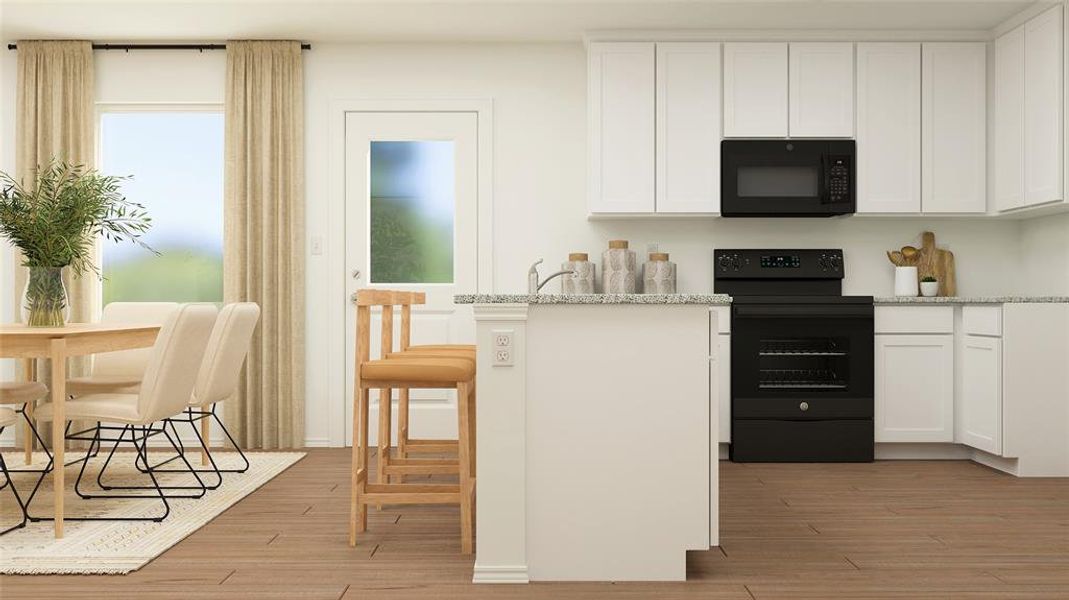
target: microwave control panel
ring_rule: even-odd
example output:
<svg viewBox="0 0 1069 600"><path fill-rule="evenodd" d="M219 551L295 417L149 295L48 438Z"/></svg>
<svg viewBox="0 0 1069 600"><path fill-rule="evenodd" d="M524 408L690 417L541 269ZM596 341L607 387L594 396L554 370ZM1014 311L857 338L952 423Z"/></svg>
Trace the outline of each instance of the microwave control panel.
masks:
<svg viewBox="0 0 1069 600"><path fill-rule="evenodd" d="M828 187L829 203L836 203L849 202L851 197L851 166L849 157L841 156L831 156L829 160Z"/></svg>

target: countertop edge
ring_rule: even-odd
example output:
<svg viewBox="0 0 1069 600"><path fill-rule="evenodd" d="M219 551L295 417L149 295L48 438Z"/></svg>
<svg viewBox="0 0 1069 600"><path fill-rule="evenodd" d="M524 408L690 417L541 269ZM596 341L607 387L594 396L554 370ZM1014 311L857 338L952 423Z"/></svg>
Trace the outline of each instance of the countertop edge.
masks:
<svg viewBox="0 0 1069 600"><path fill-rule="evenodd" d="M603 305L626 304L657 305L695 305L726 306L732 304L732 298L725 294L586 294L580 295L546 294L458 294L454 296L454 303L463 305L486 304L543 304L566 305ZM1045 303L1069 303L1069 296L1025 296L1007 295L999 296L910 297L876 296L873 301L875 305L951 305L984 304Z"/></svg>
<svg viewBox="0 0 1069 600"><path fill-rule="evenodd" d="M731 297L724 294L590 294L574 295L552 294L459 294L453 297L456 304L531 304L588 305L634 304L649 305L730 305Z"/></svg>

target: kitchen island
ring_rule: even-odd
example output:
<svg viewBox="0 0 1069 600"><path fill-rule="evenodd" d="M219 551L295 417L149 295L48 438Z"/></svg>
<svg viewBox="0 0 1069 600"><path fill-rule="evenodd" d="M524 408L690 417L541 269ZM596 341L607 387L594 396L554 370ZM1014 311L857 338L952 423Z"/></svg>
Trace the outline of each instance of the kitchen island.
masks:
<svg viewBox="0 0 1069 600"><path fill-rule="evenodd" d="M724 295L546 295L459 295L458 304L472 304L477 330L478 358L476 552L474 582L686 580L686 552L718 546L717 409L717 343L717 314L710 307L731 302Z"/></svg>

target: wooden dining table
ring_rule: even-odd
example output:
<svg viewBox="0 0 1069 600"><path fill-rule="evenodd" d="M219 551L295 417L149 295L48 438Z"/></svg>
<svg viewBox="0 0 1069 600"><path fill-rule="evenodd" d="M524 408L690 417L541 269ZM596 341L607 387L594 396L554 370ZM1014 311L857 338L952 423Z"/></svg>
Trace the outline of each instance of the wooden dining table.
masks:
<svg viewBox="0 0 1069 600"><path fill-rule="evenodd" d="M160 325L133 325L93 323L72 323L61 327L32 327L21 324L0 324L0 358L22 359L27 380L32 379L32 364L34 359L49 359L52 365L51 372L50 391L53 408L52 434L54 505L54 530L56 539L63 537L64 502L65 481L64 477L65 443L66 362L69 357L148 347L155 343ZM27 422L24 441L27 463L31 460L33 439Z"/></svg>

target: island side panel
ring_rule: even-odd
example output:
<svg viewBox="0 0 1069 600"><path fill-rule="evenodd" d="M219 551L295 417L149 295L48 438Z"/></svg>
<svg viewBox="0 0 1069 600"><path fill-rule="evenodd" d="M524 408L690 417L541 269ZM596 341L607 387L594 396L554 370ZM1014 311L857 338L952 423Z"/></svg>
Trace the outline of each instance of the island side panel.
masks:
<svg viewBox="0 0 1069 600"><path fill-rule="evenodd" d="M483 304L474 306L477 339L476 512L476 557L473 576L473 583L528 583L526 523L526 325L528 306L524 304ZM499 331L512 335L512 364L508 366L494 366L495 337Z"/></svg>
<svg viewBox="0 0 1069 600"><path fill-rule="evenodd" d="M527 334L527 562L531 581L591 580L595 581L686 580L686 550L708 550L710 526L710 440L709 307L700 305L533 305L529 307Z"/></svg>

